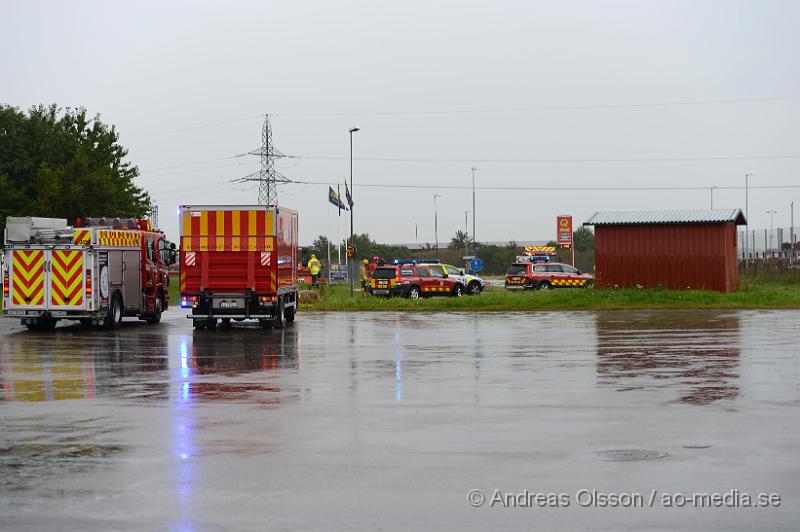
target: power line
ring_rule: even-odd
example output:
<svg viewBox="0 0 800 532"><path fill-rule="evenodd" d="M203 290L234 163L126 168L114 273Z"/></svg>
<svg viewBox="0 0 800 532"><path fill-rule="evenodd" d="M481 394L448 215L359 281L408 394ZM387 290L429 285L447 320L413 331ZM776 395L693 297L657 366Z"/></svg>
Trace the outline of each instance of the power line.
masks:
<svg viewBox="0 0 800 532"><path fill-rule="evenodd" d="M689 106L715 104L753 103L800 100L800 96L781 96L777 97L746 98L706 100L688 100L680 101L616 104L580 105L529 107L438 110L383 111L369 112L314 112L274 113L273 116L289 117L312 116L326 117L355 116L392 116L425 115L470 114L504 113L519 112L537 112L587 110L606 110L681 106Z"/></svg>
<svg viewBox="0 0 800 532"><path fill-rule="evenodd" d="M157 174L148 174L140 175L136 180L142 181L157 178L196 172L198 172L235 167L240 167L243 165L236 163L238 164L231 164L198 168L194 168L172 172Z"/></svg>
<svg viewBox="0 0 800 532"><path fill-rule="evenodd" d="M602 158L550 159L542 158L520 159L447 158L425 157L355 157L356 160L376 162L426 162L459 163L480 163L484 164L499 163L530 163L539 164L562 163L624 163L655 162L688 162L711 161L738 161L761 160L785 160L800 159L800 155L747 155L745 156L717 156L695 157L659 157L637 158ZM337 156L293 155L286 155L287 158L312 160L347 160L349 157Z"/></svg>
<svg viewBox="0 0 800 532"><path fill-rule="evenodd" d="M744 156L677 157L641 158L574 159L459 159L455 158L391 157L354 157L354 160L374 162L388 162L459 163L508 164L544 164L557 163L561 164L576 163L640 163L721 161L774 160L793 160L800 159L800 155L751 155ZM217 161L235 159L250 155L260 155L261 150L257 149L228 157L200 161L183 163L172 166L151 169L141 175L138 179L148 179L193 172L198 172L240 166L239 164L220 165L208 167L203 167L151 175L150 172ZM298 155L287 155L276 151L276 157L289 159L300 160L349 160L349 157L333 156Z"/></svg>
<svg viewBox="0 0 800 532"><path fill-rule="evenodd" d="M224 160L230 160L236 157L229 156L209 159L195 161L191 161L162 167L149 168L144 172L148 173L177 168L212 162L216 162Z"/></svg>
<svg viewBox="0 0 800 532"><path fill-rule="evenodd" d="M183 128L148 134L131 137L122 138L121 141L126 142L160 136L162 136L196 130L215 127L261 118L262 115L255 115L242 118L228 120L224 121L201 124L189 126Z"/></svg>
<svg viewBox="0 0 800 532"><path fill-rule="evenodd" d="M590 192L597 191L688 191L697 190L708 191L712 186L662 186L644 187L640 186L632 187L564 187L538 186L476 186L476 190L499 191L586 191ZM360 183L357 187L407 189L438 189L471 190L472 186L464 185L440 185L394 184ZM758 186L749 186L750 189L800 189L800 185L760 185ZM293 180L294 184L331 186L336 182ZM713 186L718 190L744 190L745 186Z"/></svg>
<svg viewBox="0 0 800 532"><path fill-rule="evenodd" d="M271 113L272 116L289 117L345 117L370 116L447 115L506 113L567 111L590 110L604 110L648 108L749 103L761 103L800 100L800 96L777 96L769 97L693 100L635 103L527 107L505 108L489 108L434 110L384 111L366 112L299 112ZM126 142L227 125L260 118L264 115L259 114L239 118L193 125L175 129L129 137L122 137L121 141Z"/></svg>

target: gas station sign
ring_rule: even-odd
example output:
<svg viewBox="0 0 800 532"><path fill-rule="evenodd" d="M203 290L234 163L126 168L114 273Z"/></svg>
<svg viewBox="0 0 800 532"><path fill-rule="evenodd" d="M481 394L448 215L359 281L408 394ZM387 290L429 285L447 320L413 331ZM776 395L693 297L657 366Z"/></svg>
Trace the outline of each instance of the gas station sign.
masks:
<svg viewBox="0 0 800 532"><path fill-rule="evenodd" d="M559 215L557 218L557 237L556 241L559 246L565 248L571 248L573 244L572 215Z"/></svg>

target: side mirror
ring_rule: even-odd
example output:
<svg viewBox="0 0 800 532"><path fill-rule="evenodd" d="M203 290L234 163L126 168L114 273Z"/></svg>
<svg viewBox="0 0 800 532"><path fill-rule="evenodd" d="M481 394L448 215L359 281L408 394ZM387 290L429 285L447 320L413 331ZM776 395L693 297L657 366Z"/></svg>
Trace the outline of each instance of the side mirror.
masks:
<svg viewBox="0 0 800 532"><path fill-rule="evenodd" d="M577 270L577 274L580 275L583 273L581 270Z"/></svg>
<svg viewBox="0 0 800 532"><path fill-rule="evenodd" d="M464 270L459 270L459 275L463 275L461 276L465 275L465 274Z"/></svg>
<svg viewBox="0 0 800 532"><path fill-rule="evenodd" d="M169 260L170 260L169 264L172 265L176 264L177 260L177 253L175 249L174 248L174 244L173 244L169 254Z"/></svg>
<svg viewBox="0 0 800 532"><path fill-rule="evenodd" d="M176 248L176 244L175 243L171 243L170 245L170 249L173 250L177 249Z"/></svg>
<svg viewBox="0 0 800 532"><path fill-rule="evenodd" d="M450 276L446 273L443 273L443 278L447 278Z"/></svg>

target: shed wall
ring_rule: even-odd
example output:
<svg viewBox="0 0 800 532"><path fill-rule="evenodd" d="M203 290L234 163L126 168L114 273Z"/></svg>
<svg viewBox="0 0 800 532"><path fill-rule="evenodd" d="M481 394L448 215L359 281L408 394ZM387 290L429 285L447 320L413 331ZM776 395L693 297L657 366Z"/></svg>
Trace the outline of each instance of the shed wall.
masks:
<svg viewBox="0 0 800 532"><path fill-rule="evenodd" d="M738 276L737 259L737 238L735 222L720 224L670 224L611 226L598 225L595 229L596 263L596 285L603 288L642 286L647 287L663 287L673 289L706 289L727 292L735 290Z"/></svg>

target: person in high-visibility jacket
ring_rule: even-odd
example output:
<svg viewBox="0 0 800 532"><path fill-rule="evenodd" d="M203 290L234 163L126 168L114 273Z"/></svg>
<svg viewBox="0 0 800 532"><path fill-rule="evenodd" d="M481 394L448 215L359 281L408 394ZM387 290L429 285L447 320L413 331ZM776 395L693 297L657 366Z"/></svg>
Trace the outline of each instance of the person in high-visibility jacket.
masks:
<svg viewBox="0 0 800 532"><path fill-rule="evenodd" d="M312 279L312 286L319 286L318 280L321 267L321 263L313 253L307 265L307 266L310 271Z"/></svg>
<svg viewBox="0 0 800 532"><path fill-rule="evenodd" d="M360 265L360 277L363 293L368 295L369 291L369 275L367 267L369 263L368 259L363 259Z"/></svg>

